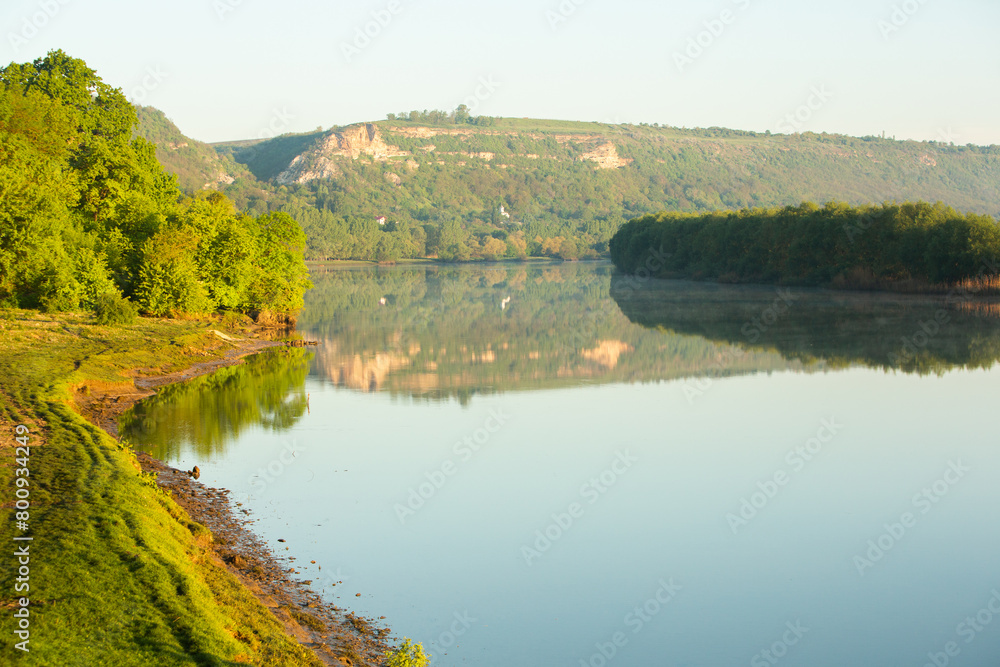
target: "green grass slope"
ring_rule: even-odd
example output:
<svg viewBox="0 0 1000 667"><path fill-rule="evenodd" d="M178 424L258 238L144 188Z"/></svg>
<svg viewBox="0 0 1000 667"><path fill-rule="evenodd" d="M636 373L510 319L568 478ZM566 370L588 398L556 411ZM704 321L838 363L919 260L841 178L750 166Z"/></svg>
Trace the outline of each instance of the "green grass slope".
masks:
<svg viewBox="0 0 1000 667"><path fill-rule="evenodd" d="M29 597L30 653L21 654L10 633L0 650L0 663L92 667L98 665L317 665L318 661L286 635L277 620L235 578L209 558L209 530L194 522L139 469L133 454L72 410L74 392L126 383L129 368L170 369L217 356L227 346L197 324L145 320L131 327L111 328L92 325L91 319L64 313L61 319L17 310L0 323L0 371L6 380L0 395L0 481L4 507L0 538L8 545L21 545L11 539L16 535L31 535L29 589L15 594L13 586L19 565L11 555L0 560L0 578L11 583L1 599L10 619L19 596ZM13 504L18 453L14 436L17 424L29 427L29 532L17 530Z"/></svg>

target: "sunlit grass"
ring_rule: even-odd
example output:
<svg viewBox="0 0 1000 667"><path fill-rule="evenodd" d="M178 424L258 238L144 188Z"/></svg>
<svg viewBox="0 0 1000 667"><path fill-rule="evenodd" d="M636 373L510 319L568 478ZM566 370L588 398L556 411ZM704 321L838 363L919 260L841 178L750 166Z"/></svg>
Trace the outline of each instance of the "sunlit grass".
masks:
<svg viewBox="0 0 1000 667"><path fill-rule="evenodd" d="M140 470L132 453L73 411L71 388L107 386L128 382L135 369L167 371L219 356L230 346L210 332L207 323L144 320L126 327L97 327L83 314L43 315L30 311L5 311L0 318L0 369L5 381L0 393L0 491L8 508L12 499L15 450L12 431L17 423L31 428L30 480L31 572L30 577L31 665L319 665L314 657L288 637L276 619L233 576L216 563L207 547L210 533L194 522ZM15 532L13 507L4 512L0 538L10 545ZM0 664L14 664L20 656L9 639L0 649ZM0 559L2 580L11 583L16 575L14 558ZM10 607L14 593L8 586L1 603Z"/></svg>

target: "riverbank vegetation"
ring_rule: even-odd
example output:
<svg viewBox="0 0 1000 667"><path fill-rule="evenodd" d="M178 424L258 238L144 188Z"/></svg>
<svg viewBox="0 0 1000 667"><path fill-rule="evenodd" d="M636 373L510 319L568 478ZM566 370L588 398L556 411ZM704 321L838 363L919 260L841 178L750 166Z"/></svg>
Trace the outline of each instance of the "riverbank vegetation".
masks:
<svg viewBox="0 0 1000 667"><path fill-rule="evenodd" d="M344 646L320 646L324 660L295 639L315 636L318 621L306 612L273 613L221 559L210 530L196 521L156 484L156 473L143 473L133 450L109 436L123 408L147 394L136 388L135 378L157 378L205 362L214 369L268 345L262 341L230 338L214 329L245 335L251 314L260 325L293 323L309 283L303 259L305 237L297 222L284 212L244 215L223 194L202 191L186 197L156 159L153 143L135 135L136 109L83 62L55 50L37 61L0 68L0 376L0 487L8 490L0 535L8 544L29 545L30 565L13 557L0 564L0 578L10 586L0 602L7 610L22 609L21 636L0 646L0 663L13 664L24 650L33 664L170 665L320 665L341 654L359 664L350 628L327 627L327 638L349 638ZM296 359L297 378L303 376L303 352L287 349L278 357ZM280 411L260 414L263 419L295 418ZM281 400L267 395L260 410ZM220 381L242 375L233 370Z"/></svg>
<svg viewBox="0 0 1000 667"><path fill-rule="evenodd" d="M658 277L686 277L733 282L771 283L858 288L896 288L908 291L936 291L962 283L967 291L992 292L1000 285L993 277L1000 273L1000 226L991 216L960 213L942 204L914 203L856 206L832 202L822 206L807 202L798 206L691 214L665 212L636 219L624 224L609 243L611 258L620 271Z"/></svg>
<svg viewBox="0 0 1000 667"><path fill-rule="evenodd" d="M286 213L272 212L256 216L240 214L226 197L213 191L186 198L156 159L154 144L133 135L137 112L120 91L107 84L82 61L55 50L32 63L8 65L0 74L0 306L58 311L110 307L108 301L128 300L144 313L159 316L180 312L203 313L226 308L277 321L293 319L302 305L302 294L309 285L303 259L305 236L296 222Z"/></svg>
<svg viewBox="0 0 1000 667"><path fill-rule="evenodd" d="M123 393L134 393L133 379L138 371L153 375L220 358L234 346L213 334L205 323L144 319L129 327L94 326L91 316L63 313L53 316L25 310L7 311L0 323L0 373L6 379L0 393L0 481L5 507L12 508L15 485L15 425L27 426L30 454L27 458L29 502L26 531L17 527L11 508L0 525L0 538L10 545L14 536L31 536L29 587L14 595L18 564L14 557L0 560L0 579L11 584L2 597L3 606L10 610L21 595L29 600L30 664L147 665L321 665L317 658L294 641L267 608L211 555L209 530L195 522L139 470L134 454L76 412L77 399L120 388ZM0 646L0 663L14 665L19 654L12 639Z"/></svg>

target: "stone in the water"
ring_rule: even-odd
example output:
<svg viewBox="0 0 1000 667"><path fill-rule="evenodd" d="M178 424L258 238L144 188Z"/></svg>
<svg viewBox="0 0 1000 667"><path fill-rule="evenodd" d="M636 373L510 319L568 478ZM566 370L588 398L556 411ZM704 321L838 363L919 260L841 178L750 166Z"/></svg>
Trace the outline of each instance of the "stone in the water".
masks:
<svg viewBox="0 0 1000 667"><path fill-rule="evenodd" d="M190 476L196 479L200 478L200 469L198 466L194 466L192 470L189 472Z"/></svg>

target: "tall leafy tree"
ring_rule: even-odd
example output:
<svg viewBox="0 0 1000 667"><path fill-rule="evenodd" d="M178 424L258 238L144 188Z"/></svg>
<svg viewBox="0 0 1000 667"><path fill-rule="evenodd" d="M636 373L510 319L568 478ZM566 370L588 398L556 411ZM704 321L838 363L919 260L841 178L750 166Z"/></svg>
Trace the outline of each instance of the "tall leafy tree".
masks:
<svg viewBox="0 0 1000 667"><path fill-rule="evenodd" d="M156 159L153 144L132 135L137 113L119 89L109 86L82 61L56 50L30 64L12 64L0 71L0 303L61 310L92 306L104 296L133 298L145 312L156 315L231 308L279 319L292 317L302 305L302 294L309 286L303 261L304 235L297 222L286 214L266 214L256 218L237 213L232 203L219 192L183 200L174 177L166 173Z"/></svg>

